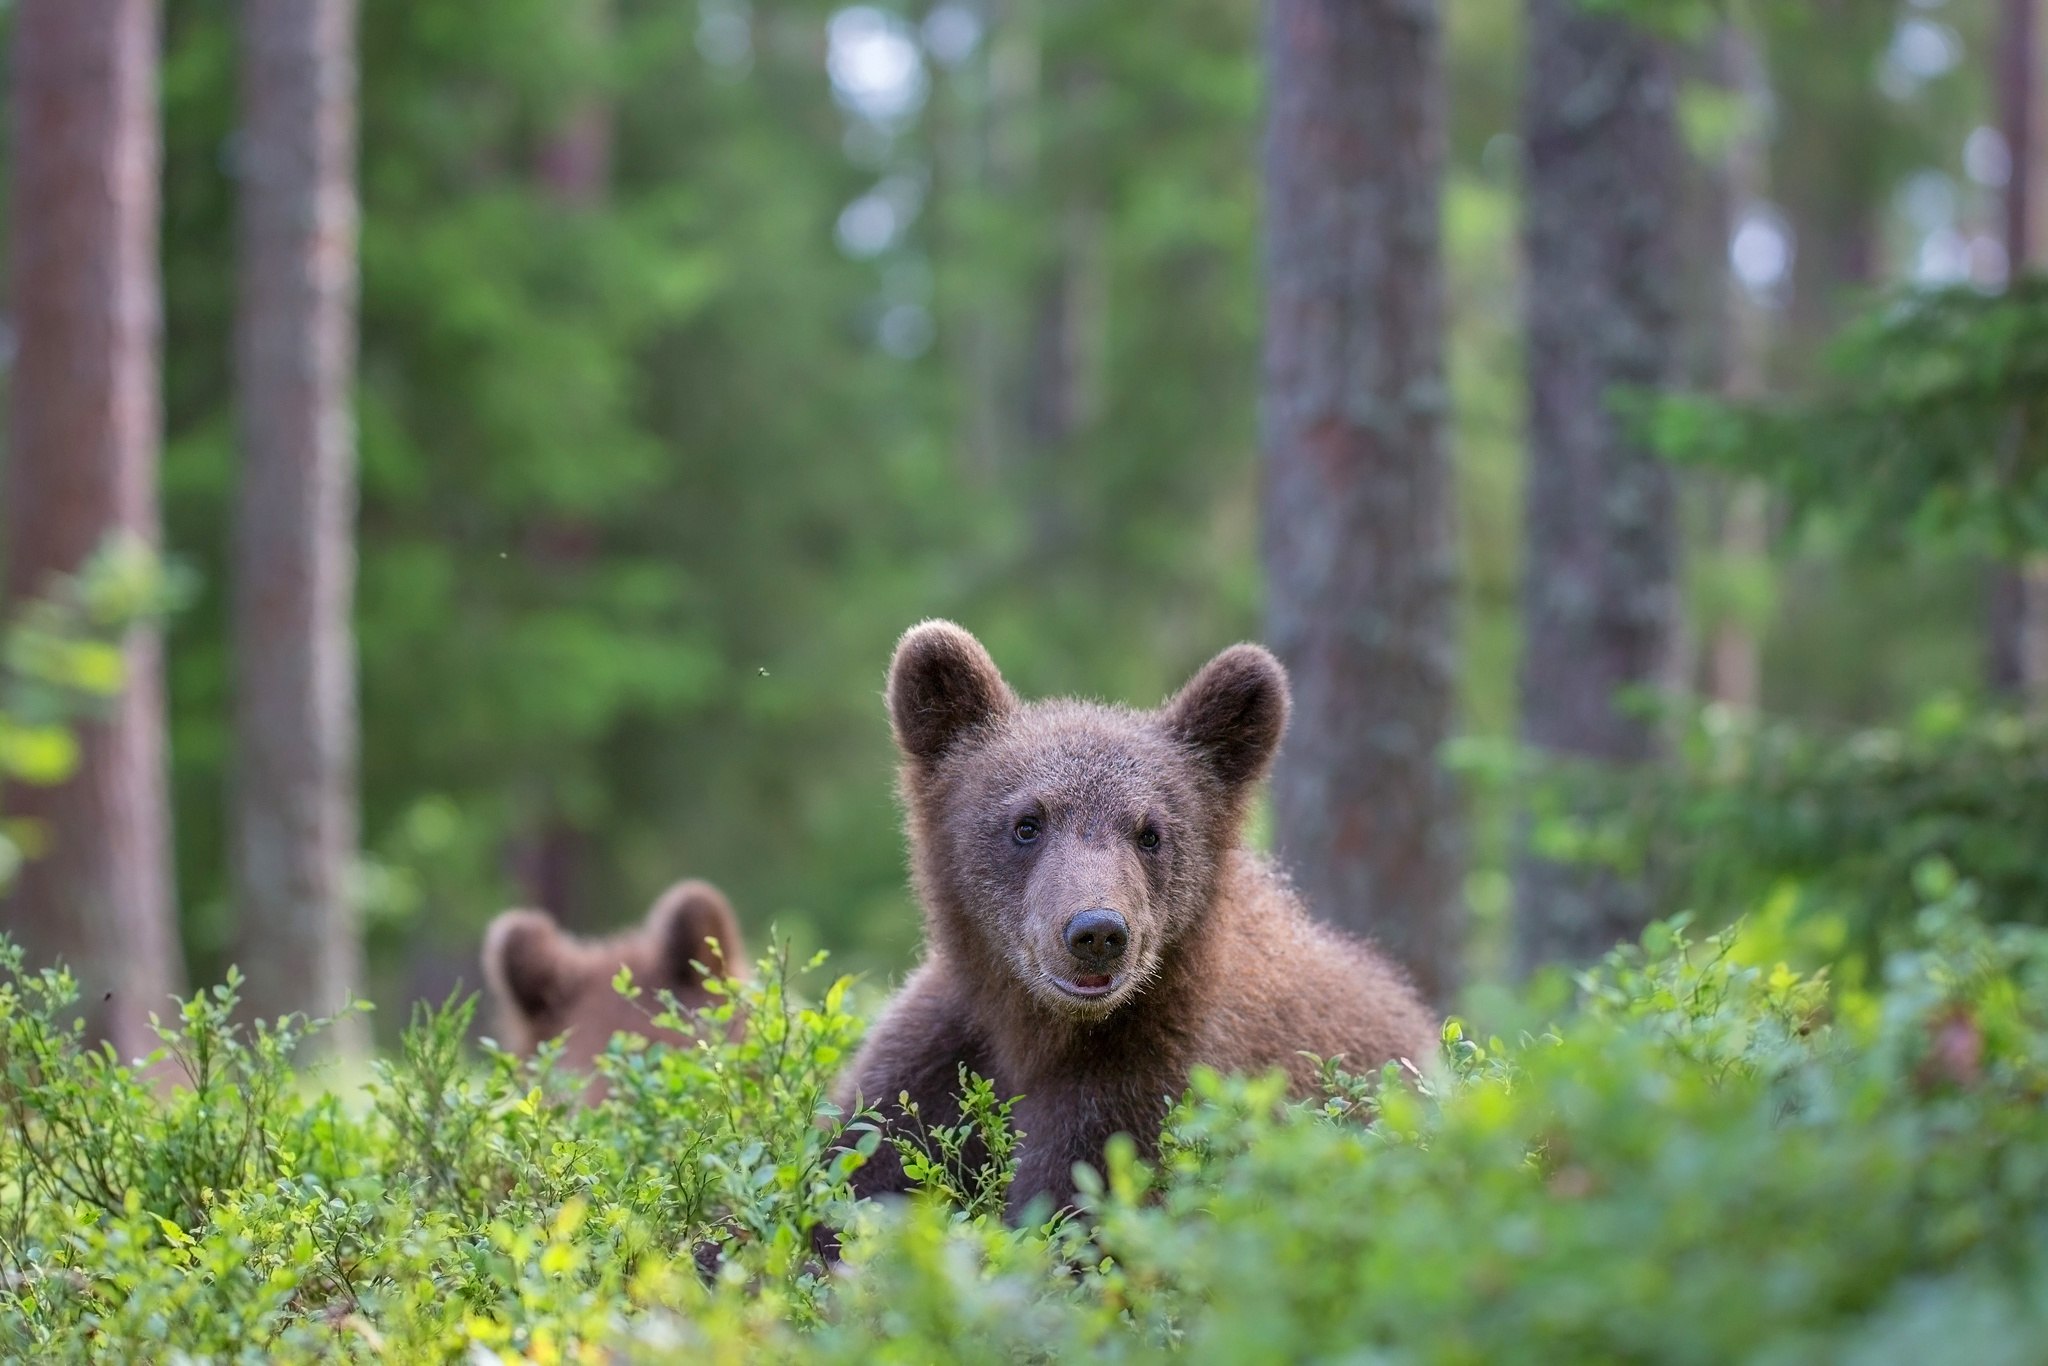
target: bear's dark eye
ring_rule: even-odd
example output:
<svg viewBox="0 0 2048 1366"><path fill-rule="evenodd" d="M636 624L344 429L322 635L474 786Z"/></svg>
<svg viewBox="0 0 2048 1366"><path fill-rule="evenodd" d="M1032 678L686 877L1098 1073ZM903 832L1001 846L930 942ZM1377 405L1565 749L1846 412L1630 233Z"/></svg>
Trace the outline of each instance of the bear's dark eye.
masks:
<svg viewBox="0 0 2048 1366"><path fill-rule="evenodd" d="M1137 842L1141 848L1148 850L1156 849L1160 843L1160 834L1155 828L1148 826L1140 831Z"/></svg>
<svg viewBox="0 0 2048 1366"><path fill-rule="evenodd" d="M1034 842L1039 834L1039 823L1034 817L1022 817L1013 826L1013 837L1018 844L1027 844Z"/></svg>

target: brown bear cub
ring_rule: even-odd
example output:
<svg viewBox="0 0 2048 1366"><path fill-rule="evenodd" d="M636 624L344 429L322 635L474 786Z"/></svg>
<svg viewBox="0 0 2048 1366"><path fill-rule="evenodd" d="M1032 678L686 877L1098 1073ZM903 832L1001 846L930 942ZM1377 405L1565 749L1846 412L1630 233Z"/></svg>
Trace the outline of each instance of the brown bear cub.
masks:
<svg viewBox="0 0 2048 1366"><path fill-rule="evenodd" d="M1021 1096L1012 1118L1023 1135L1009 1205L1015 1214L1040 1195L1070 1202L1076 1162L1100 1167L1105 1140L1122 1131L1150 1152L1168 1107L1197 1064L1235 1073L1284 1068L1298 1094L1313 1091L1317 1071L1305 1054L1342 1058L1355 1073L1435 1055L1439 1026L1399 970L1369 948L1310 918L1281 876L1241 842L1248 802L1279 746L1290 704L1285 670L1266 649L1240 644L1216 656L1162 709L1146 712L1073 700L1020 702L976 638L948 622L925 622L902 637L891 667L886 698L897 743L915 886L925 911L925 958L883 1015L841 1083L841 1105L860 1100L900 1124L899 1096L907 1092L927 1125L956 1123L959 1067L990 1078L999 1097ZM886 1142L853 1179L862 1196L905 1188L902 1166Z"/></svg>
<svg viewBox="0 0 2048 1366"><path fill-rule="evenodd" d="M712 1001L697 963L719 977L741 974L745 957L736 917L725 897L706 881L680 881L657 898L640 927L602 940L583 940L562 930L546 912L510 909L495 918L487 931L482 956L484 973L498 1007L500 1040L511 1051L530 1054L545 1040L565 1035L563 1062L586 1071L616 1032L636 1033L668 1042L687 1042L686 1036L653 1027L650 1016L659 1009L655 993L666 988L686 1012ZM628 967L643 996L630 1002L613 988L620 967Z"/></svg>

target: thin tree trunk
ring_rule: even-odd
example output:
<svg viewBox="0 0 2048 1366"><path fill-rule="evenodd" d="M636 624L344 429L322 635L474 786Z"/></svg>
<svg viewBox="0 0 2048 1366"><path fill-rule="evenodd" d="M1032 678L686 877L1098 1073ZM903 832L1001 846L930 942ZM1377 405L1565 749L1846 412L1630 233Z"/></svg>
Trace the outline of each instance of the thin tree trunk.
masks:
<svg viewBox="0 0 2048 1366"><path fill-rule="evenodd" d="M1763 198L1768 165L1764 122L1770 94L1763 65L1748 33L1731 23L1719 34L1715 59L1723 87L1745 107L1744 128L1731 140L1718 173L1725 190L1714 268L1720 285L1715 301L1725 315L1718 382L1723 393L1735 400L1754 400L1764 393L1770 319L1730 265L1730 245L1749 209ZM1757 625L1726 605L1707 642L1704 683L1707 697L1745 711L1754 711L1761 702L1762 667ZM1724 564L1760 567L1768 548L1768 495L1763 485L1750 480L1729 488L1719 512L1718 550Z"/></svg>
<svg viewBox="0 0 2048 1366"><path fill-rule="evenodd" d="M159 540L156 476L160 438L159 360L161 309L156 245L160 151L157 100L158 16L153 0L20 0L14 22L10 285L18 347L10 380L6 600L13 611L48 590L55 575L73 572L113 532ZM6 905L0 924L38 962L61 958L78 974L88 1026L130 1057L154 1047L149 1012L166 1010L183 977L171 870L161 647L155 631L137 631L127 646L127 686L107 717L83 724L78 771L59 788L12 790L10 814L42 823L49 847L27 866Z"/></svg>
<svg viewBox="0 0 2048 1366"><path fill-rule="evenodd" d="M1794 228L1796 250L1790 263L1789 294L1781 325L1789 343L1778 352L1778 380L1798 384L1816 379L1817 356L1883 276L1882 209L1893 177L1885 145L1896 136L1897 119L1890 99L1874 80L1814 80L1812 41L1782 41L1769 46L1767 78L1777 116L1771 151L1776 193ZM1825 34L1828 61L1838 72L1873 72L1897 34L1901 8L1895 0L1816 0L1809 4L1747 8L1759 15L1774 9L1823 11L1826 17L1801 32Z"/></svg>
<svg viewBox="0 0 2048 1366"><path fill-rule="evenodd" d="M1458 987L1463 933L1461 821L1455 789L1439 757L1453 720L1455 579L1451 472L1447 450L1440 194L1445 154L1440 10L1431 0L1269 0L1264 21L1269 109L1265 149L1267 306L1262 427L1266 457L1264 547L1270 639L1292 672L1296 711L1272 786L1278 848L1316 914L1375 937L1440 1004Z"/></svg>
<svg viewBox="0 0 2048 1366"><path fill-rule="evenodd" d="M1617 390L1663 384L1675 359L1674 253L1681 160L1671 62L1662 44L1622 20L1595 16L1571 0L1529 0L1524 109L1529 437L1522 600L1521 734L1536 751L1627 766L1652 759L1658 747L1656 723L1616 707L1621 690L1667 681L1677 638L1673 493L1669 471L1634 439L1613 405ZM1546 861L1524 847L1516 871L1517 949L1524 968L1552 960L1585 961L1639 930L1648 912L1641 890L1601 871Z"/></svg>
<svg viewBox="0 0 2048 1366"><path fill-rule="evenodd" d="M1057 258L1037 279L1023 383L1022 445L1036 472L1027 480L1031 554L1035 557L1059 557L1073 553L1076 529L1060 470L1073 443L1087 432L1097 416L1106 315L1105 247L1100 216L1075 195L1061 212Z"/></svg>
<svg viewBox="0 0 2048 1366"><path fill-rule="evenodd" d="M358 837L357 720L352 609L355 561L356 461L352 409L356 343L357 266L355 0L244 0L242 40L243 152L241 168L237 399L244 453L236 520L234 612L236 750L232 864L241 956L252 1010L265 1017L292 1011L327 1014L347 1003L364 985L360 929L349 886ZM358 1051L368 1043L364 1023L357 1017L329 1042L339 1051Z"/></svg>
<svg viewBox="0 0 2048 1366"><path fill-rule="evenodd" d="M591 215L604 209L611 199L616 110L609 89L600 83L578 94L559 121L542 136L534 159L534 176L545 199L573 215ZM588 891L587 838L554 801L552 777L542 774L535 779L542 789L535 825L518 835L510 852L510 867L526 904L546 908L572 930L593 931L605 928ZM567 576L585 571L601 549L600 530L587 519L572 514L539 519L527 540L527 557ZM570 38L597 60L605 57L614 38L616 21L612 0L569 0L562 16Z"/></svg>
<svg viewBox="0 0 2048 1366"><path fill-rule="evenodd" d="M600 209L609 199L612 179L611 168L615 128L615 109L608 91L596 89L573 103L563 118L542 137L536 158L536 176L548 197L562 206L580 209ZM615 25L611 0L569 0L568 22L577 28L576 39L600 51L611 43Z"/></svg>
<svg viewBox="0 0 2048 1366"><path fill-rule="evenodd" d="M2048 138L2048 105L2040 75L2044 35L2037 0L2003 0L1997 76L2001 126L2009 152L2009 173L2004 202L2004 238L2011 275L2048 266ZM2048 701L2048 568L2038 560L2024 565L1995 567L1990 590L1988 678L1995 690L2038 707Z"/></svg>
<svg viewBox="0 0 2048 1366"><path fill-rule="evenodd" d="M1762 700L1762 654L1756 625L1726 611L1709 636L1705 668L1704 692L1708 698L1744 712L1755 712ZM1729 490L1720 511L1720 523L1717 530L1718 550L1724 562L1758 564L1768 552L1768 507L1766 490L1759 484L1746 481Z"/></svg>

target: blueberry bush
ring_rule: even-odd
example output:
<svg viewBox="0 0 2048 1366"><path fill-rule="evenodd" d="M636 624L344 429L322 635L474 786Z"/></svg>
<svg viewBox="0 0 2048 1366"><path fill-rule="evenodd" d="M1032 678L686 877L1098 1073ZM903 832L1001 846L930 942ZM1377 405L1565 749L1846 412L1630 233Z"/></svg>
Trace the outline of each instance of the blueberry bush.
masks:
<svg viewBox="0 0 2048 1366"><path fill-rule="evenodd" d="M1771 936L1736 926L1699 940L1669 921L1576 980L1574 1002L1546 1025L1483 1041L1464 1020L1446 1023L1441 1057L1360 1079L1331 1060L1320 1098L1290 1102L1278 1077L1194 1076L1149 1162L1121 1143L1083 1181L1083 1211L1012 1228L999 1215L1012 1134L1006 1098L969 1076L965 1125L993 1138L989 1167L962 1168L963 1132L934 1133L921 1194L903 1203L853 1203L844 1180L877 1138L840 1150L828 1086L863 1030L855 984L772 954L749 983L728 983L686 1049L620 1035L599 1062L609 1093L595 1106L548 1052L530 1061L464 1044L473 1000L421 1011L367 1085L294 1072L292 1047L324 1021L237 1022L235 978L185 1004L152 1057L129 1061L83 1042L66 973L0 952L0 1352L19 1360L863 1361L1018 1360L1751 1361L2032 1360L2048 1334L2048 933L1986 920L1970 883L1924 879L1934 895L1876 982L1852 990L1773 961ZM840 1232L844 1260L828 1267L812 1249L821 1223Z"/></svg>

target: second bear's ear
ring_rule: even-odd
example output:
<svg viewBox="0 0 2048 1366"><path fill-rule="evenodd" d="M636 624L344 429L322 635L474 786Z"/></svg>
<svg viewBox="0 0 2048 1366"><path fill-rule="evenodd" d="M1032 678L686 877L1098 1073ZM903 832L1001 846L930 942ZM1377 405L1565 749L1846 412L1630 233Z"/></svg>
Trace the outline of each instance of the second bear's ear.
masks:
<svg viewBox="0 0 2048 1366"><path fill-rule="evenodd" d="M484 974L494 993L529 1022L562 1002L568 984L567 959L569 945L551 917L538 910L508 910L493 919L485 938L482 957Z"/></svg>
<svg viewBox="0 0 2048 1366"><path fill-rule="evenodd" d="M987 652L971 634L950 622L928 621L912 628L899 642L890 669L886 697L896 741L907 756L924 763L936 762L969 730L1005 716L1019 704Z"/></svg>
<svg viewBox="0 0 2048 1366"><path fill-rule="evenodd" d="M1199 751L1226 785L1235 788L1262 777L1278 747L1287 723L1290 700L1285 669L1269 651L1257 645L1239 644L1212 658L1164 708L1163 721L1169 733Z"/></svg>
<svg viewBox="0 0 2048 1366"><path fill-rule="evenodd" d="M702 963L714 976L726 977L745 962L745 952L735 914L725 896L712 885L699 879L677 883L656 899L644 923L654 946L655 961L665 980L650 985L676 987L696 983L701 977L691 962Z"/></svg>

